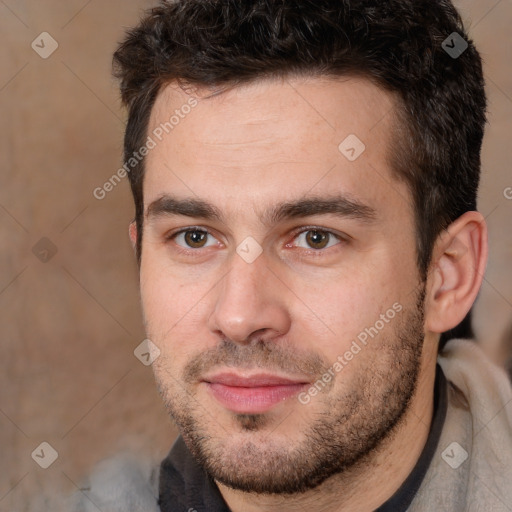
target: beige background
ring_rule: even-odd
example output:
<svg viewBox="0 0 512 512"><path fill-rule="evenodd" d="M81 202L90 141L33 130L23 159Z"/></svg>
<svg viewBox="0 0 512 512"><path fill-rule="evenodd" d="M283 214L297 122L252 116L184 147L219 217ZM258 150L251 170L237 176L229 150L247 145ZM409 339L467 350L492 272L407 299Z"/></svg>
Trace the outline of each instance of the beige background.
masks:
<svg viewBox="0 0 512 512"><path fill-rule="evenodd" d="M149 370L134 357L133 351L144 338L139 307L136 267L127 235L127 226L134 212L126 179L100 202L91 193L119 168L125 114L120 110L116 86L110 76L111 55L125 28L134 24L141 10L153 3L140 0L66 0L0 0L0 129L1 186L0 191L0 333L3 352L0 365L0 511L18 512L26 509L35 491L54 488L61 493L72 491L94 462L125 447L161 460L167 452L176 433L161 404ZM504 198L504 189L512 186L512 70L509 59L512 54L512 0L458 1L484 59L490 100L490 121L484 145L480 209L489 222L491 255L484 283L476 308L475 328L483 346L495 360L506 360L506 331L512 317L512 201ZM57 449L59 457L49 469L41 469L30 456L43 440ZM48 59L41 58L31 47L32 40L46 30L60 45ZM45 236L57 249L55 256L47 242L40 242L39 253L48 251L45 264L31 250Z"/></svg>

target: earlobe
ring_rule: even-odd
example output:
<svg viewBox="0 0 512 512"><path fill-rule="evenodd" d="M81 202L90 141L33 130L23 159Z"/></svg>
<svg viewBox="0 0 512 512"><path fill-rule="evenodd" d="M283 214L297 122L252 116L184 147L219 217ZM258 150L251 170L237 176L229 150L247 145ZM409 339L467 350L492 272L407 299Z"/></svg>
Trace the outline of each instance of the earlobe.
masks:
<svg viewBox="0 0 512 512"><path fill-rule="evenodd" d="M426 312L426 330L436 333L441 333L452 329L462 321L475 301L482 282L487 260L487 228L484 218L479 212L471 211L464 214L451 224L437 239L433 254L433 260L427 284L429 291Z"/></svg>
<svg viewBox="0 0 512 512"><path fill-rule="evenodd" d="M129 236L132 246L132 247L135 251L136 248L137 240L137 231L136 222L132 221L129 226Z"/></svg>

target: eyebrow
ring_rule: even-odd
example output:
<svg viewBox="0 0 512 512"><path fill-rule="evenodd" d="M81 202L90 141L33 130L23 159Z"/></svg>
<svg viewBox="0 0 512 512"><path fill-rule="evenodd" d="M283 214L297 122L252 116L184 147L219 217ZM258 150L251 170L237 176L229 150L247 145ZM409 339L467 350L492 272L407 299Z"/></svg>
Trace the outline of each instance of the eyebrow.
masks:
<svg viewBox="0 0 512 512"><path fill-rule="evenodd" d="M355 219L365 223L373 223L376 219L376 210L361 202L343 195L323 197L314 196L306 197L294 201L281 203L266 210L260 217L260 221L267 226L276 224L285 220L311 216L332 214L339 217ZM225 219L220 210L212 204L204 200L193 198L182 199L166 194L155 200L147 207L146 218L151 221L159 218L171 216L183 216L209 220L215 220L225 223Z"/></svg>

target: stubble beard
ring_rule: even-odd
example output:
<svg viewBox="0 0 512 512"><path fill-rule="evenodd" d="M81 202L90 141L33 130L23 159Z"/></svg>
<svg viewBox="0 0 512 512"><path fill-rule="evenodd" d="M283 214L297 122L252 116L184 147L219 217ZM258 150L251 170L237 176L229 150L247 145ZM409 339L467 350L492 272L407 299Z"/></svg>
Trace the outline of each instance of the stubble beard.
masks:
<svg viewBox="0 0 512 512"><path fill-rule="evenodd" d="M285 353L273 345L262 340L248 347L227 342L210 354L203 353L188 364L178 386L173 379L173 390L165 386L164 379L168 371L154 368L159 392L169 413L176 423L187 446L197 461L212 478L231 488L250 493L280 495L302 493L317 487L331 477L363 464L384 440L394 435L409 406L417 387L424 335L424 308L425 286L417 295L416 304L402 313L402 318L390 321L397 323L395 328L379 333L350 364L360 364L355 377L336 394L336 388L321 392L310 401L320 406L308 420L298 439L279 435L279 422L293 422L294 409L288 418L278 420L270 414L233 414L233 421L237 427L236 442L228 428L219 425L215 417L201 406L187 386L204 370L222 362L234 367L241 367L257 361L257 366L267 369L301 370L305 374L322 375L326 368L319 358L312 357L309 361L296 359L293 351ZM342 369L336 379L344 379ZM298 402L296 407L309 407ZM378 351L370 346L378 343ZM158 363L164 369L164 359ZM299 409L301 419L304 409Z"/></svg>

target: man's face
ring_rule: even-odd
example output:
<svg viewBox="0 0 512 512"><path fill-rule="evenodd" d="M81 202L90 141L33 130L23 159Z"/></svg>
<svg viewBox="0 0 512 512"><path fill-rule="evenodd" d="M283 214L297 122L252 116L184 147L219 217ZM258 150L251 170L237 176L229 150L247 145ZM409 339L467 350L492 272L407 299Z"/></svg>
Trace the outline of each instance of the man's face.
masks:
<svg viewBox="0 0 512 512"><path fill-rule="evenodd" d="M400 420L414 392L420 366L423 331L423 290L416 265L413 211L407 186L393 177L385 155L395 142L391 126L393 102L389 95L363 79L317 80L260 81L191 104L189 95L170 85L158 95L147 132L157 143L147 156L144 186L145 215L140 275L142 299L147 335L162 353L152 365L161 395L192 452L218 481L242 490L260 492L295 492L311 488L357 461L374 448ZM174 115L171 132L162 136L161 126Z"/></svg>

